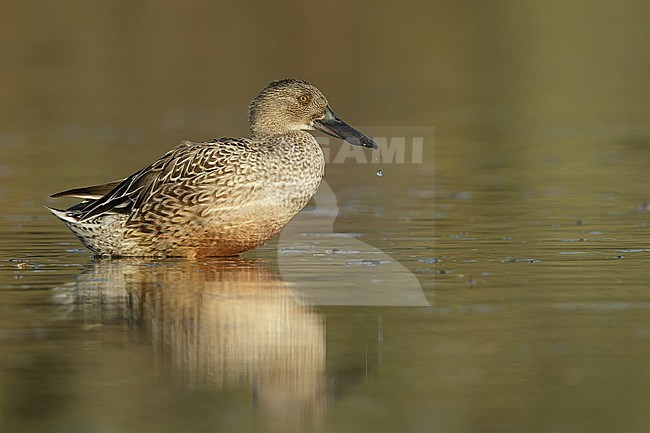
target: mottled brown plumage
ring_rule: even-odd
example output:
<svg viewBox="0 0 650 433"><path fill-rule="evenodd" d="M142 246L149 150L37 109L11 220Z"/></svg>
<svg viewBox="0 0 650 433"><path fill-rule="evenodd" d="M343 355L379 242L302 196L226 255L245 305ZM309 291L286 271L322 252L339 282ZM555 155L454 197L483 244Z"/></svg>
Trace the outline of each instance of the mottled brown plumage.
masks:
<svg viewBox="0 0 650 433"><path fill-rule="evenodd" d="M313 136L305 131L316 129L356 145L378 148L372 140L343 122L332 112L324 95L315 86L303 81L287 79L273 82L261 91L248 107L252 138L221 138L199 143L185 141L147 167L120 181L57 193L52 197L77 197L85 200L66 210L49 209L78 236L82 243L97 255L117 257L123 256L190 257L237 255L260 245L275 236L295 214L303 208L316 191L324 174L325 163L322 151Z"/></svg>

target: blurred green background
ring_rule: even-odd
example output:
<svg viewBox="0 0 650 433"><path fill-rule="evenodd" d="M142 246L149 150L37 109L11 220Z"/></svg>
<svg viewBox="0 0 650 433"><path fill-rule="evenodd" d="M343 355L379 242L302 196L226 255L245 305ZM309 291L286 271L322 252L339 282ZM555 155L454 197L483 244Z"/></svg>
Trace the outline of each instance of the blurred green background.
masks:
<svg viewBox="0 0 650 433"><path fill-rule="evenodd" d="M605 1L460 1L398 4L394 2L275 2L271 5L209 1L176 2L172 1L3 1L1 5L0 72L0 128L6 132L49 135L48 149L58 137L84 139L87 149L100 149L104 141L130 148L132 142L162 150L182 137L212 137L215 133L246 134L245 107L258 90L271 80L290 75L312 81L326 93L336 109L360 125L437 125L443 133L453 125L486 126L492 133L512 134L524 128L543 128L549 123L631 126L648 118L648 73L650 69L648 3L640 0L614 3ZM169 143L157 144L163 137Z"/></svg>

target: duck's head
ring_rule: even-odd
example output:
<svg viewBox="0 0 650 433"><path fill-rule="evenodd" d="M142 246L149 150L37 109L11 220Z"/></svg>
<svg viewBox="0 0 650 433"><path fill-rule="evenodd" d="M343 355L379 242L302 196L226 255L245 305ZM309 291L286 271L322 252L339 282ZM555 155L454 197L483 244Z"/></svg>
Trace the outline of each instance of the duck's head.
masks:
<svg viewBox="0 0 650 433"><path fill-rule="evenodd" d="M325 96L314 86L307 82L293 79L283 79L271 83L266 87L254 98L249 107L249 121L253 137L260 138L265 136L283 134L294 131L318 130L336 138L342 139L354 145L377 149L378 145L371 139L338 118L331 109Z"/></svg>

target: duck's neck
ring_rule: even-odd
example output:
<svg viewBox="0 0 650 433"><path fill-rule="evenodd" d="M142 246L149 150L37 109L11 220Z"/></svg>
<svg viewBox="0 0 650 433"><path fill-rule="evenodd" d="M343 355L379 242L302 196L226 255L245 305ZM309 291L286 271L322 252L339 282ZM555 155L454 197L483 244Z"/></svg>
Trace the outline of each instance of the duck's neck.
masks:
<svg viewBox="0 0 650 433"><path fill-rule="evenodd" d="M284 131L280 133L267 133L262 135L256 134L252 134L252 140L258 143L262 146L269 147L287 147L292 148L297 147L318 148L320 151L320 147L314 136L305 131L293 130L291 131Z"/></svg>
<svg viewBox="0 0 650 433"><path fill-rule="evenodd" d="M321 178L324 172L325 158L322 150L319 144L313 135L304 131L292 131L283 134L268 136L259 139L254 139L260 147L266 149L270 158L276 158L282 161L281 165L293 168L298 167L303 167L306 171L310 172L309 176L315 176Z"/></svg>

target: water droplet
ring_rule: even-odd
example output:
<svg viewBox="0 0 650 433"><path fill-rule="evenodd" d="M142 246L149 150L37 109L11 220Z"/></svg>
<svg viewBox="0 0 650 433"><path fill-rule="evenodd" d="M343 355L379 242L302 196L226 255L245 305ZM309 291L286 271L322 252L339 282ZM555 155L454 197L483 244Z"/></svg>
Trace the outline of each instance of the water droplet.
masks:
<svg viewBox="0 0 650 433"><path fill-rule="evenodd" d="M383 176L383 172L380 168L376 173L378 177L382 177Z"/></svg>

